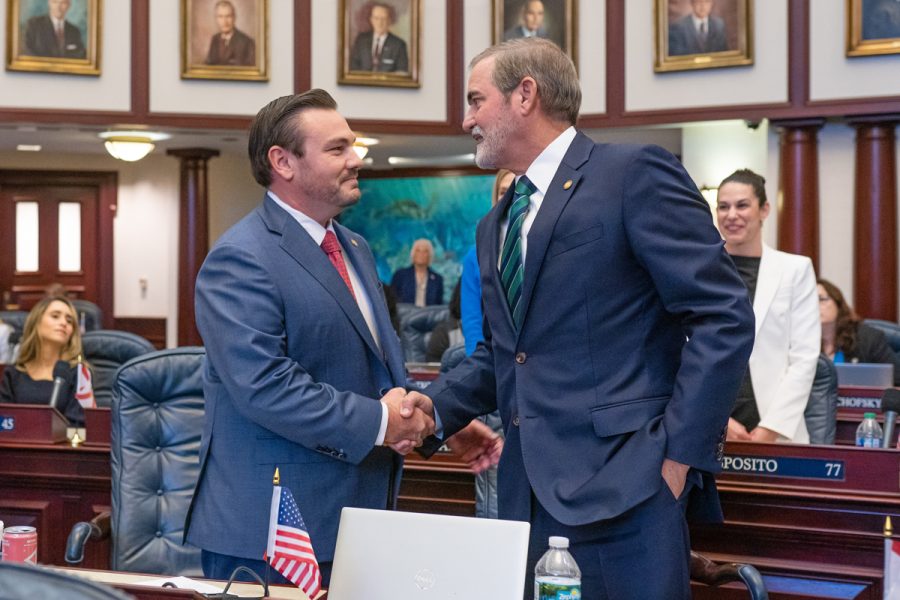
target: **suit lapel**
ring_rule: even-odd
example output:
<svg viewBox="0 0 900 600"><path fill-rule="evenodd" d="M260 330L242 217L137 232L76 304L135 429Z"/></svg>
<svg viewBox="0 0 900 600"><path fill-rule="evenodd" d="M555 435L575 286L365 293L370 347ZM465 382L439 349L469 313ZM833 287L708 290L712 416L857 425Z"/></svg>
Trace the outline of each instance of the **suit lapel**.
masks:
<svg viewBox="0 0 900 600"><path fill-rule="evenodd" d="M527 246L521 302L523 302L523 317L527 319L528 310L535 285L559 216L578 187L581 177L578 169L587 161L594 143L584 134L578 133L566 153L543 199L539 210L527 236Z"/></svg>
<svg viewBox="0 0 900 600"><path fill-rule="evenodd" d="M772 303L783 273L782 263L775 251L764 244L761 257L753 306L756 324L755 329L757 335Z"/></svg>
<svg viewBox="0 0 900 600"><path fill-rule="evenodd" d="M299 223L279 207L267 196L263 206L264 217L270 229L282 235L280 246L288 254L329 292L357 331L376 356L383 357L378 349L355 300L340 275L326 255ZM371 299L373 293L367 289Z"/></svg>

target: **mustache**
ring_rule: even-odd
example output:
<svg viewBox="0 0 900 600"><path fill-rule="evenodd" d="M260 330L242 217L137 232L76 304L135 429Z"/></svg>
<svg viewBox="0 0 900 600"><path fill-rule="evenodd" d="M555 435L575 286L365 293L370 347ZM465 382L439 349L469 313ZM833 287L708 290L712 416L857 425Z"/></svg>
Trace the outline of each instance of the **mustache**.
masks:
<svg viewBox="0 0 900 600"><path fill-rule="evenodd" d="M476 136L484 137L484 133L482 129L478 126L477 125L472 128L471 133L472 136Z"/></svg>

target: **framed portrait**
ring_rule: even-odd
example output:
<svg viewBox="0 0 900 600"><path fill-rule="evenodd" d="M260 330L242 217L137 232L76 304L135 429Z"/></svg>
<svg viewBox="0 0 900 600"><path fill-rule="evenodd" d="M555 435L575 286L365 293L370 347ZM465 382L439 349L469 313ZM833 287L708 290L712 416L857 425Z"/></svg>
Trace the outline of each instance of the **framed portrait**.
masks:
<svg viewBox="0 0 900 600"><path fill-rule="evenodd" d="M896 0L847 0L847 56L860 56L894 54L900 53L900 2Z"/></svg>
<svg viewBox="0 0 900 600"><path fill-rule="evenodd" d="M95 76L100 74L100 27L101 0L7 0L7 70L58 73Z"/></svg>
<svg viewBox="0 0 900 600"><path fill-rule="evenodd" d="M548 39L554 42L568 54L576 64L576 50L575 23L577 23L576 12L576 0L493 0L493 43L495 44L511 39L536 36Z"/></svg>
<svg viewBox="0 0 900 600"><path fill-rule="evenodd" d="M421 0L340 0L338 84L419 88L419 45Z"/></svg>
<svg viewBox="0 0 900 600"><path fill-rule="evenodd" d="M753 62L752 0L655 0L655 24L656 32L655 72L662 72L690 70L749 65Z"/></svg>
<svg viewBox="0 0 900 600"><path fill-rule="evenodd" d="M182 42L182 65L181 78L186 79L205 79L268 81L268 0L181 0Z"/></svg>

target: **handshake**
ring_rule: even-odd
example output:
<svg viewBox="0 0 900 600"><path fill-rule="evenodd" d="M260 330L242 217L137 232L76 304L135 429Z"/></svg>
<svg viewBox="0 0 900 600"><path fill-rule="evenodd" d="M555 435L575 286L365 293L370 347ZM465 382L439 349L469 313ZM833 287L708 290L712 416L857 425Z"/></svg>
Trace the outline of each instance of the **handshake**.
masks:
<svg viewBox="0 0 900 600"><path fill-rule="evenodd" d="M388 423L383 444L404 455L423 444L424 440L435 433L435 423L433 403L429 397L416 391L407 392L401 388L394 388L382 397L381 401L388 409ZM474 419L470 424L445 441L453 452L462 458L474 472L478 473L498 463L503 445L502 438L480 421Z"/></svg>

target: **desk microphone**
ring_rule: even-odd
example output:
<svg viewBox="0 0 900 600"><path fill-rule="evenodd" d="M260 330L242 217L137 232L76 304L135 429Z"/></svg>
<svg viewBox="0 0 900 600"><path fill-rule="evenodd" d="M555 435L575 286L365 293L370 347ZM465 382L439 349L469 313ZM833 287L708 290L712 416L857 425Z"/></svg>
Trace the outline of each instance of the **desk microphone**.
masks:
<svg viewBox="0 0 900 600"><path fill-rule="evenodd" d="M62 388L65 383L65 379L59 376L56 376L53 381L53 387L49 403L50 407L55 409L57 406Z"/></svg>
<svg viewBox="0 0 900 600"><path fill-rule="evenodd" d="M881 406L884 417L884 435L881 447L886 448L890 447L890 441L892 437L897 417L900 412L900 389L892 388L888 388L883 393L881 400Z"/></svg>

